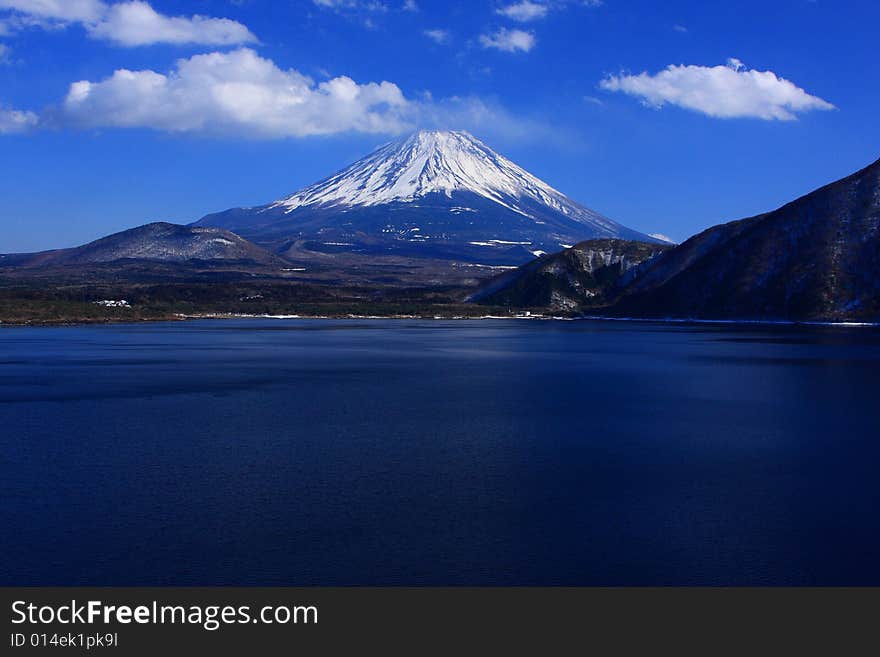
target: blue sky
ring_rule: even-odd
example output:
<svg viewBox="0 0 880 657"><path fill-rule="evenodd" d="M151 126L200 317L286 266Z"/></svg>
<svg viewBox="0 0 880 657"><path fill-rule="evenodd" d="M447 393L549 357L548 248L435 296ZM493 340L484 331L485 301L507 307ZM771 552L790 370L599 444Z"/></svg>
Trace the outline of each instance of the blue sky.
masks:
<svg viewBox="0 0 880 657"><path fill-rule="evenodd" d="M0 0L0 253L69 246L153 220L188 222L229 207L266 203L332 173L385 142L420 126L465 129L573 198L633 228L681 240L711 225L766 211L880 158L880 75L877 68L876 26L880 23L880 4L872 1L773 0L720 3L699 1L565 0L430 1L425 0Z"/></svg>

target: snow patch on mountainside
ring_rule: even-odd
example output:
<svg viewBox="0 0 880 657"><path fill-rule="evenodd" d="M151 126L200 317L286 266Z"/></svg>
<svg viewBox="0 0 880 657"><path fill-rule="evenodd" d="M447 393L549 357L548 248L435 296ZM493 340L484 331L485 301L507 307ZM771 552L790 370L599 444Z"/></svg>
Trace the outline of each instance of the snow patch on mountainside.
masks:
<svg viewBox="0 0 880 657"><path fill-rule="evenodd" d="M333 176L268 206L268 210L283 208L288 213L303 207L372 206L396 202L411 203L432 194L442 194L451 199L455 192L464 191L474 193L526 217L532 217L528 202L536 203L556 210L572 220L590 224L598 224L611 230L617 229L617 224L598 213L573 202L560 192L497 153L468 133L453 131L421 131L403 141L386 145ZM465 207L454 207L454 213L474 211Z"/></svg>

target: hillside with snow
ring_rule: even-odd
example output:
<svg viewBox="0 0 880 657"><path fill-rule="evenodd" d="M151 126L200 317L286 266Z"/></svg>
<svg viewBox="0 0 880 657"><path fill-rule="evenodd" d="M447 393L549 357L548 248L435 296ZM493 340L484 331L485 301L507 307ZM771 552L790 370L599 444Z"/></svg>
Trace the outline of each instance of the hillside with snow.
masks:
<svg viewBox="0 0 880 657"><path fill-rule="evenodd" d="M233 262L247 263L255 265L282 266L283 260L235 234L225 230L215 228L182 226L163 222L156 222L110 235L78 247L31 254L0 256L0 265L27 267L74 266L91 265L124 261L146 261L170 263L184 263L196 261Z"/></svg>
<svg viewBox="0 0 880 657"><path fill-rule="evenodd" d="M659 240L627 228L593 210L580 205L465 132L421 131L403 140L382 147L333 176L265 206L234 209L204 217L196 225L224 227L282 254L303 249L327 253L352 252L448 258L480 262L518 264L589 238L618 238L654 242Z"/></svg>

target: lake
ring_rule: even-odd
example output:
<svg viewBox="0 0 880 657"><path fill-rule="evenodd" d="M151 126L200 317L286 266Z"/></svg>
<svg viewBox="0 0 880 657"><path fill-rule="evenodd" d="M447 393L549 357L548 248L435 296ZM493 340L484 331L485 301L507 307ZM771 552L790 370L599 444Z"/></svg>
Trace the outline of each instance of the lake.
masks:
<svg viewBox="0 0 880 657"><path fill-rule="evenodd" d="M737 585L880 584L880 330L872 328L537 321L274 320L268 319L0 330L0 585Z"/></svg>

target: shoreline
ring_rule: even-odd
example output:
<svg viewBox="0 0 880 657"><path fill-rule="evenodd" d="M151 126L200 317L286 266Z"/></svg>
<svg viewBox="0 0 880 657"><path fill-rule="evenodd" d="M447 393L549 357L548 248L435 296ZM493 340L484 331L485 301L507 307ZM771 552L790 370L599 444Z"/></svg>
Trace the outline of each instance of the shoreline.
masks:
<svg viewBox="0 0 880 657"><path fill-rule="evenodd" d="M731 319L667 318L646 318L591 316L584 316L577 319L622 322L651 322L675 324L711 324L715 325L722 324L747 325L788 326L819 326L842 327L861 327L876 328L880 327L880 322L832 321L810 320L755 320L743 319L739 320Z"/></svg>
<svg viewBox="0 0 880 657"><path fill-rule="evenodd" d="M857 322L847 321L839 322L802 320L749 320L715 319L653 318L646 318L595 316L574 316L570 317L539 315L519 315L509 316L489 315L468 317L464 316L445 317L441 316L393 315L387 316L375 315L318 316L308 315L232 314L181 315L182 320L217 319L264 319L287 320L295 319L310 320L396 320L449 321L516 320L541 321L592 321L683 324L724 324L747 325L860 327L880 328L880 322Z"/></svg>
<svg viewBox="0 0 880 657"><path fill-rule="evenodd" d="M407 321L483 321L487 320L556 321L564 322L581 321L656 324L762 326L792 326L847 328L880 328L880 322L801 320L711 319L689 318L647 318L602 316L598 315L564 316L535 314L501 315L477 315L473 316L457 315L450 316L397 314L393 315L360 315L354 314L332 315L211 313L177 314L172 316L149 318L103 318L92 321L73 320L12 322L0 321L0 328L38 328L123 325L168 322L183 322L205 320L237 320L252 319L275 320L370 321L384 320Z"/></svg>

